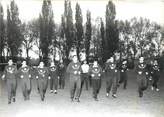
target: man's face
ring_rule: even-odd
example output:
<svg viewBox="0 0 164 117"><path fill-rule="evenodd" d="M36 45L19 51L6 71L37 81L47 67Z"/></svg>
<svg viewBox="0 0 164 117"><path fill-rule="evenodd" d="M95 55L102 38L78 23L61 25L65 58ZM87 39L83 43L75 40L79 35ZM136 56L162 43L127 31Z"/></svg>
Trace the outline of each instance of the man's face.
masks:
<svg viewBox="0 0 164 117"><path fill-rule="evenodd" d="M22 64L22 66L26 66L26 61L23 61Z"/></svg>
<svg viewBox="0 0 164 117"><path fill-rule="evenodd" d="M77 56L74 56L73 58L73 62L76 63L78 62Z"/></svg>
<svg viewBox="0 0 164 117"><path fill-rule="evenodd" d="M97 61L94 61L93 65L96 66L98 65Z"/></svg>
<svg viewBox="0 0 164 117"><path fill-rule="evenodd" d="M157 65L158 64L157 61L154 61L154 64Z"/></svg>
<svg viewBox="0 0 164 117"><path fill-rule="evenodd" d="M13 65L13 61L11 60L9 60L8 64L11 65Z"/></svg>
<svg viewBox="0 0 164 117"><path fill-rule="evenodd" d="M142 56L139 60L140 63L143 63L144 62L144 58Z"/></svg>
<svg viewBox="0 0 164 117"><path fill-rule="evenodd" d="M42 67L44 67L44 63L42 62L40 62L39 66Z"/></svg>
<svg viewBox="0 0 164 117"><path fill-rule="evenodd" d="M51 66L55 66L54 61L53 63L52 61Z"/></svg>

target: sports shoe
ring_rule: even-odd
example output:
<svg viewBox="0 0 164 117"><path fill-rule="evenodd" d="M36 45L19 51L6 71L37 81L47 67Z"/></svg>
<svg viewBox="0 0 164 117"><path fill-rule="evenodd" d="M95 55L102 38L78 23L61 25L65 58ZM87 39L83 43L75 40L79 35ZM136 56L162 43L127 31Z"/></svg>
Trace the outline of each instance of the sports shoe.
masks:
<svg viewBox="0 0 164 117"><path fill-rule="evenodd" d="M44 97L42 97L41 100L44 101Z"/></svg>
<svg viewBox="0 0 164 117"><path fill-rule="evenodd" d="M72 97L71 100L72 103L74 101Z"/></svg>
<svg viewBox="0 0 164 117"><path fill-rule="evenodd" d="M11 104L11 101L8 101L8 104Z"/></svg>
<svg viewBox="0 0 164 117"><path fill-rule="evenodd" d="M157 87L156 89L157 93L159 90Z"/></svg>
<svg viewBox="0 0 164 117"><path fill-rule="evenodd" d="M143 96L143 92L139 92L139 97L142 98Z"/></svg>
<svg viewBox="0 0 164 117"><path fill-rule="evenodd" d="M155 87L151 86L151 90L154 90L154 88Z"/></svg>
<svg viewBox="0 0 164 117"><path fill-rule="evenodd" d="M109 97L109 93L106 93L106 97Z"/></svg>
<svg viewBox="0 0 164 117"><path fill-rule="evenodd" d="M50 93L53 93L53 90L50 90Z"/></svg>
<svg viewBox="0 0 164 117"><path fill-rule="evenodd" d="M80 102L80 99L77 97L74 99L78 102Z"/></svg>
<svg viewBox="0 0 164 117"><path fill-rule="evenodd" d="M54 94L57 94L57 90L54 90Z"/></svg>
<svg viewBox="0 0 164 117"><path fill-rule="evenodd" d="M16 101L14 96L13 98L13 102L15 102Z"/></svg>
<svg viewBox="0 0 164 117"><path fill-rule="evenodd" d="M95 99L94 97L95 101L99 101L98 100L97 96Z"/></svg>
<svg viewBox="0 0 164 117"><path fill-rule="evenodd" d="M117 98L117 95L115 94L112 95L113 98Z"/></svg>
<svg viewBox="0 0 164 117"><path fill-rule="evenodd" d="M76 102L80 102L80 99L79 98L75 99L78 101Z"/></svg>

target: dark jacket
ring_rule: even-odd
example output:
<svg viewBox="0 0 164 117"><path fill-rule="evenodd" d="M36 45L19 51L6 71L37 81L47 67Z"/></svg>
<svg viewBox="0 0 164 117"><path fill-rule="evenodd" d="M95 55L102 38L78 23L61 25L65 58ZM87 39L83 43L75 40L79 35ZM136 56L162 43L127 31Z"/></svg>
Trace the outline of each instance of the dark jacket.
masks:
<svg viewBox="0 0 164 117"><path fill-rule="evenodd" d="M58 75L58 67L56 66L50 66L49 69L49 76L51 77L55 77L55 79Z"/></svg>
<svg viewBox="0 0 164 117"><path fill-rule="evenodd" d="M90 73L92 79L100 79L101 78L102 70L100 66L99 65L95 67L95 66L90 67L89 73Z"/></svg>
<svg viewBox="0 0 164 117"><path fill-rule="evenodd" d="M71 62L68 66L66 72L70 74L72 76L80 76L81 74L81 70L82 72L81 67L81 66L80 62L74 63L75 62ZM75 72L76 72L76 73L75 74Z"/></svg>
<svg viewBox="0 0 164 117"><path fill-rule="evenodd" d="M14 65L10 65L12 66L9 65L7 66L6 66L4 71L5 77L9 79L11 78L15 79L13 78L16 78L17 71L17 67Z"/></svg>
<svg viewBox="0 0 164 117"><path fill-rule="evenodd" d="M27 67L20 67L19 69L21 79L22 78L26 78L24 79L31 78L31 70L29 66L25 66Z"/></svg>
<svg viewBox="0 0 164 117"><path fill-rule="evenodd" d="M39 79L46 78L48 78L49 73L47 68L46 67L40 68L38 66L37 71L38 74L37 75Z"/></svg>
<svg viewBox="0 0 164 117"><path fill-rule="evenodd" d="M138 65L136 67L136 71L137 75L148 75L148 72L146 68L147 68L145 63L138 63Z"/></svg>
<svg viewBox="0 0 164 117"><path fill-rule="evenodd" d="M105 69L107 77L112 77L110 78L117 77L118 73L117 75L118 71L116 63L112 63L108 62L110 63L106 63L106 65Z"/></svg>

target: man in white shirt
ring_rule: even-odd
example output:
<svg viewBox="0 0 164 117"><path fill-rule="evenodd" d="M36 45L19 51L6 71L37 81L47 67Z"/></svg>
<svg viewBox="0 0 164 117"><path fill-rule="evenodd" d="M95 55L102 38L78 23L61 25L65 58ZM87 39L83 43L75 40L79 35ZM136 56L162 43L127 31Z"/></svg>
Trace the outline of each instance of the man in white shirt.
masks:
<svg viewBox="0 0 164 117"><path fill-rule="evenodd" d="M82 78L81 82L82 80L81 85L81 91L84 84L85 81L86 89L87 90L88 90L89 78L89 65L88 65L86 60L85 60L82 65L81 67L82 71L82 73L81 80Z"/></svg>

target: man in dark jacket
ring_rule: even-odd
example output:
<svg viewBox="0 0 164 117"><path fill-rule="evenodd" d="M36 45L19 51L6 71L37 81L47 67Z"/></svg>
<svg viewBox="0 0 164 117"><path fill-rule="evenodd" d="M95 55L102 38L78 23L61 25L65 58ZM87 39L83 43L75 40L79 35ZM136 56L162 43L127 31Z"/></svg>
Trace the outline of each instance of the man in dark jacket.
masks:
<svg viewBox="0 0 164 117"><path fill-rule="evenodd" d="M117 66L115 61L114 63L114 59L112 56L111 58L107 60L106 67L105 66L106 76L106 96L109 97L109 93L110 93L112 87L112 97L115 98L117 97L116 93L117 91L118 81L119 75L119 71L117 70Z"/></svg>
<svg viewBox="0 0 164 117"><path fill-rule="evenodd" d="M148 73L146 67L146 65L144 61L144 57L140 57L139 60L139 62L136 68L137 75L138 89L139 97L143 97L143 91L147 89L148 85L148 81L147 77Z"/></svg>
<svg viewBox="0 0 164 117"><path fill-rule="evenodd" d="M99 93L99 91L101 87L101 78L102 70L100 66L99 66L97 61L95 60L92 67L91 67L89 71L91 75L92 84L93 92L93 99L94 97L95 101L98 101L98 97L97 96Z"/></svg>
<svg viewBox="0 0 164 117"><path fill-rule="evenodd" d="M59 72L58 76L59 74L59 87L60 89L64 89L65 85L65 66L62 60L59 64L58 74Z"/></svg>
<svg viewBox="0 0 164 117"><path fill-rule="evenodd" d="M160 70L157 60L154 60L153 64L151 68L152 79L153 81L151 88L152 90L156 89L154 90L159 91L158 85L160 74Z"/></svg>
<svg viewBox="0 0 164 117"><path fill-rule="evenodd" d="M29 100L30 96L31 88L32 83L31 85L31 75L30 68L27 64L25 60L24 62L23 60L22 65L19 70L20 73L21 83L22 92L24 97L24 100Z"/></svg>
<svg viewBox="0 0 164 117"><path fill-rule="evenodd" d="M49 68L50 84L50 93L54 93L53 92L56 94L57 94L58 84L58 69L57 64L56 66L54 62L51 62L51 64Z"/></svg>
<svg viewBox="0 0 164 117"><path fill-rule="evenodd" d="M72 59L74 60L68 65L66 72L67 71L68 74L69 72L70 82L70 87L71 101L72 101L74 100L74 96L76 101L77 99L77 103L78 102L80 102L80 101L79 97L80 99L81 87L81 65L79 61L78 60L77 56L75 54Z"/></svg>
<svg viewBox="0 0 164 117"><path fill-rule="evenodd" d="M44 68L44 63L42 62L41 61L37 69L37 71L38 73L36 77L38 84L39 91L41 98L42 101L44 101L45 95L47 89L48 83L48 77L49 73L47 68L45 66Z"/></svg>
<svg viewBox="0 0 164 117"><path fill-rule="evenodd" d="M120 66L120 76L119 85L118 86L123 83L123 88L126 89L127 83L127 69L128 71L127 65L127 61L126 60L122 61L122 62Z"/></svg>
<svg viewBox="0 0 164 117"><path fill-rule="evenodd" d="M17 78L16 80L17 69L16 65L13 65L13 61L11 60L8 61L8 66L5 67L4 73L2 77L3 80L6 79L7 86L8 96L8 104L11 104L11 100L12 98L14 103L15 101L16 94L17 84Z"/></svg>

